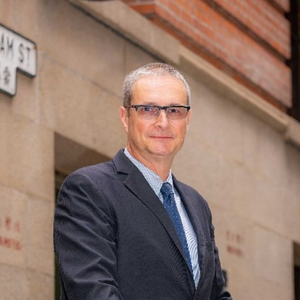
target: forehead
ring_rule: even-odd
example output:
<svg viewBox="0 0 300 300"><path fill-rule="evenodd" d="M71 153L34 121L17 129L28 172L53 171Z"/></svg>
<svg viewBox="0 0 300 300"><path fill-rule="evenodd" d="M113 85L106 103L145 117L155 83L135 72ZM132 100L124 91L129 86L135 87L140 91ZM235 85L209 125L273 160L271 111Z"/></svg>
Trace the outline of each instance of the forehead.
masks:
<svg viewBox="0 0 300 300"><path fill-rule="evenodd" d="M155 85L159 86L168 84L176 86L180 86L183 88L185 88L183 81L176 77L169 74L161 75L154 74L152 75L143 75L137 79L133 86L133 88L137 87L138 86Z"/></svg>
<svg viewBox="0 0 300 300"><path fill-rule="evenodd" d="M169 75L146 75L141 77L135 82L133 86L132 93L133 98L138 98L147 96L147 98L154 98L163 96L172 98L176 97L178 99L182 98L186 99L187 96L184 83L179 79L173 76Z"/></svg>

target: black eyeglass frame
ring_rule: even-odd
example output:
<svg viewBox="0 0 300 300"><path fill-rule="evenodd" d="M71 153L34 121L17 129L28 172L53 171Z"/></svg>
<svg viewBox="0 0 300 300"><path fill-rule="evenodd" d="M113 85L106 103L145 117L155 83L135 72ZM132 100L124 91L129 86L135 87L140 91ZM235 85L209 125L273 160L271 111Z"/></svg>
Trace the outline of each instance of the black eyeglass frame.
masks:
<svg viewBox="0 0 300 300"><path fill-rule="evenodd" d="M159 109L160 110L165 110L169 108L185 108L187 109L187 113L191 108L191 106L187 105L188 106L182 105L171 105L167 106L151 105L142 104L140 105L135 105L123 106L126 108L135 108L136 110L136 112L139 107L155 107Z"/></svg>
<svg viewBox="0 0 300 300"><path fill-rule="evenodd" d="M133 108L137 111L139 110L137 109L141 107L145 108L149 107L158 108L159 112L162 110L165 110L165 112L170 108L185 108L186 110L186 114L191 108L191 106L187 105L188 106L182 105L171 105L167 106L151 105L142 104L138 105L135 105L123 106L128 109L129 108Z"/></svg>

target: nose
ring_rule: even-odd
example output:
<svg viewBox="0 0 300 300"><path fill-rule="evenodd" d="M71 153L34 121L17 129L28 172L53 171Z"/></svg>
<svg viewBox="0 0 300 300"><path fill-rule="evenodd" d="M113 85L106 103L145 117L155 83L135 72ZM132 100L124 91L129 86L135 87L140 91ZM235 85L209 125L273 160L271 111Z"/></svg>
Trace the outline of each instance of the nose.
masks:
<svg viewBox="0 0 300 300"><path fill-rule="evenodd" d="M166 110L162 109L159 111L159 115L157 116L155 124L158 126L163 127L165 127L169 125L168 116L167 118Z"/></svg>

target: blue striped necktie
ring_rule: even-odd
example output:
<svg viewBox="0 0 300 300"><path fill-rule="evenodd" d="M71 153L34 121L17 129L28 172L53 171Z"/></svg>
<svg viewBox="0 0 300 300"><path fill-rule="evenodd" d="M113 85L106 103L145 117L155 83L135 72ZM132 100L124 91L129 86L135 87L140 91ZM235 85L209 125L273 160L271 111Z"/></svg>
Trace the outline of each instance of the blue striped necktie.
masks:
<svg viewBox="0 0 300 300"><path fill-rule="evenodd" d="M168 213L170 218L172 221L177 232L178 236L183 248L186 258L187 263L191 272L191 274L193 274L191 260L187 242L185 233L183 227L183 226L175 201L174 195L171 184L167 182L162 185L160 192L161 191L163 198L163 204Z"/></svg>

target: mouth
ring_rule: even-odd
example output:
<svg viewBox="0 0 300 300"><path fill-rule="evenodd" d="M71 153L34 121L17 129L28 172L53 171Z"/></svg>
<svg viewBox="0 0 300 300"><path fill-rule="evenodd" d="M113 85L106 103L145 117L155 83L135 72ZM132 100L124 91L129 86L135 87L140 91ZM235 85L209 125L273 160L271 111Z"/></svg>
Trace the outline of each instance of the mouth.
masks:
<svg viewBox="0 0 300 300"><path fill-rule="evenodd" d="M165 140L171 139L174 137L168 136L151 136L151 138Z"/></svg>

